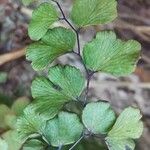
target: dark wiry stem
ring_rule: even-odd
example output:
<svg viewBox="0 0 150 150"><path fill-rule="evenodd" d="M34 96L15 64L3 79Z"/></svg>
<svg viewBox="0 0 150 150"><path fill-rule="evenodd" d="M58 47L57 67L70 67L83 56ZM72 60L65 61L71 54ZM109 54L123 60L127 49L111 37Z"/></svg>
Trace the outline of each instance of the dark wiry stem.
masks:
<svg viewBox="0 0 150 150"><path fill-rule="evenodd" d="M84 133L74 144L69 150L72 150L84 137Z"/></svg>
<svg viewBox="0 0 150 150"><path fill-rule="evenodd" d="M87 78L87 85L85 93L84 105L86 104L89 90L89 87L90 81L92 77L95 72L91 72L87 69L86 65L85 65L80 52L81 51L80 49L80 45L79 32L80 28L78 29L75 28L68 20L65 15L63 10L60 5L56 0L51 0L56 3L62 15L62 19L61 17L60 20L64 20L71 28L76 34L77 41L78 51L78 52L73 51L74 53L78 55L80 60L84 66L86 72ZM83 132L83 135L79 138L77 142L75 143L74 144L69 150L72 150L84 137L85 136ZM62 146L61 146L57 149L60 150L62 149Z"/></svg>
<svg viewBox="0 0 150 150"><path fill-rule="evenodd" d="M89 89L90 81L92 77L95 72L93 72L89 71L84 63L81 55L75 52L74 53L79 56L79 58L83 65L85 69L87 78L87 84L85 94L84 103L83 101L84 105L85 105L87 101Z"/></svg>
<svg viewBox="0 0 150 150"><path fill-rule="evenodd" d="M69 22L64 13L60 5L57 1L53 0L52 1L56 3L61 12L63 18L60 19L62 19L66 21L66 22L72 29L76 34L77 38L78 49L78 53L74 52L76 54L79 56L80 60L84 66L85 70L86 70L87 78L87 85L85 95L84 104L86 104L87 99L88 95L90 80L91 78L94 73L92 72L93 73L89 73L89 72L83 61L82 57L80 53L80 46L79 33L78 34L79 30L78 30Z"/></svg>
<svg viewBox="0 0 150 150"><path fill-rule="evenodd" d="M80 46L79 33L78 34L79 30L74 27L68 20L65 15L63 10L62 9L60 5L57 1L53 0L52 1L56 3L63 17L64 18L59 18L65 21L72 29L76 34L77 41L78 49L78 53L80 56Z"/></svg>
<svg viewBox="0 0 150 150"><path fill-rule="evenodd" d="M90 83L92 77L95 72L90 72L92 73L88 73L87 76L87 84L85 93L84 106L86 104L88 96Z"/></svg>

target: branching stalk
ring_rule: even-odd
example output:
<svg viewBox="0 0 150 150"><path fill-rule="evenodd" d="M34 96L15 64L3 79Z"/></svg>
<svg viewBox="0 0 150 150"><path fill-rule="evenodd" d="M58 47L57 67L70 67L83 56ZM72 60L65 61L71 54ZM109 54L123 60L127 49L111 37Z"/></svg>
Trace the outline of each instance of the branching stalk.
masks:
<svg viewBox="0 0 150 150"><path fill-rule="evenodd" d="M86 71L87 80L87 84L85 93L84 104L85 105L87 100L89 89L90 81L92 77L95 72L93 72L89 73L89 71L83 61L80 50L80 44L79 33L79 29L77 29L70 23L66 17L64 12L59 3L60 2L55 1L57 0L51 0L56 3L61 13L63 18L59 18L65 21L71 28L76 34L78 48L78 52L73 52L79 56L80 60L84 66L84 67Z"/></svg>

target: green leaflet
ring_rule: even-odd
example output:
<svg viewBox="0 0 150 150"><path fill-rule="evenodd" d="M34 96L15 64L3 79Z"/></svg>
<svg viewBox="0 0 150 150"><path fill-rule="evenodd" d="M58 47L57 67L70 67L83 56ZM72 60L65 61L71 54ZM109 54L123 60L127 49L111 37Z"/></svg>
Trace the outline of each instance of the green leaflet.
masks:
<svg viewBox="0 0 150 150"><path fill-rule="evenodd" d="M110 104L105 102L93 102L88 104L87 104L83 111L82 118L82 120L87 129L91 132L95 134L106 134L110 129L113 125L115 121L115 115L114 111L110 108Z"/></svg>
<svg viewBox="0 0 150 150"><path fill-rule="evenodd" d="M140 120L142 116L141 115L139 110L131 107L128 107L122 112L116 121L114 125L108 134L108 136L106 138L106 142L110 150L126 150L126 148L131 148L129 149L134 150L135 145L133 139L136 139L140 137L142 133L143 129L143 124Z"/></svg>
<svg viewBox="0 0 150 150"><path fill-rule="evenodd" d="M32 61L32 67L36 70L41 70L45 68L48 64L53 62L53 60L57 58L57 57L62 55L68 52L72 51L73 48L75 44L76 38L75 34L69 29L68 29L61 27L56 27L58 28L54 28L48 31L45 36L41 39L41 41L34 43L28 46L26 55L27 59Z"/></svg>
<svg viewBox="0 0 150 150"><path fill-rule="evenodd" d="M46 44L52 46L50 47L55 47L56 49L61 51L62 50L68 50L73 48L75 44L76 40L76 36L74 32L72 32L72 30L62 27L55 27L55 28L48 30L48 31L45 36L41 39L42 42Z"/></svg>
<svg viewBox="0 0 150 150"><path fill-rule="evenodd" d="M63 67L59 65L57 66L51 67L48 74L49 79L52 83L60 88L61 93L62 93L67 96L71 99L73 100L77 100L81 93L84 87L85 81L85 79L84 79L82 74L81 74L80 70L72 66L67 66Z"/></svg>
<svg viewBox="0 0 150 150"><path fill-rule="evenodd" d="M55 118L47 122L47 124L43 132L43 133L46 138L50 143L52 146L56 146L72 144L73 143L79 139L81 135L83 130L83 126L80 122L78 116L75 114L73 114L65 112L61 112L58 114L58 118Z"/></svg>
<svg viewBox="0 0 150 150"><path fill-rule="evenodd" d="M36 0L22 0L22 3L26 6L33 2L38 1Z"/></svg>
<svg viewBox="0 0 150 150"><path fill-rule="evenodd" d="M27 142L26 143L23 148L23 150L44 150L44 148L45 148L43 143L40 141L36 139L32 139L34 140L31 140Z"/></svg>
<svg viewBox="0 0 150 150"><path fill-rule="evenodd" d="M110 150L134 150L135 148L135 144L133 140L129 139L120 140L118 139L112 139L108 137L107 140L107 145L109 149Z"/></svg>
<svg viewBox="0 0 150 150"><path fill-rule="evenodd" d="M45 35L48 30L48 29L53 23L59 19L58 16L58 12L57 12L52 4L45 2L46 3L42 3L38 8L33 11L31 22L30 22L28 30L30 38L35 41L40 39Z"/></svg>
<svg viewBox="0 0 150 150"><path fill-rule="evenodd" d="M93 71L100 71L112 74L113 75L119 76L123 75L127 75L134 71L135 67L135 65L139 57L141 46L137 41L131 40L130 40L126 42L116 39L116 36L114 32L109 32L103 31L105 32L99 32L96 37L95 39L88 43L84 46L83 55L84 62L88 68L89 69Z"/></svg>
<svg viewBox="0 0 150 150"><path fill-rule="evenodd" d="M46 119L48 118L46 118L40 114L36 112L35 111L35 107L32 105L30 105L25 108L24 113L17 121L17 128L19 135L21 139L27 139L30 135L34 135L33 136L38 134L39 136L41 133L42 128L46 125Z"/></svg>
<svg viewBox="0 0 150 150"><path fill-rule="evenodd" d="M116 18L117 16L117 4L116 0L75 0L73 6L71 14L71 17L73 21L76 25L80 27L92 25L103 24L110 22Z"/></svg>
<svg viewBox="0 0 150 150"><path fill-rule="evenodd" d="M31 89L33 98L35 98L34 104L36 108L36 111L42 113L42 114L51 118L52 118L57 114L64 104L65 103L69 101L69 99L68 97L64 95L56 89L54 88L52 83L46 78L42 77L38 77L33 81Z"/></svg>
<svg viewBox="0 0 150 150"><path fill-rule="evenodd" d="M39 112L46 115L47 116L52 118L57 114L64 104L72 100L77 100L81 93L84 87L85 81L80 71L74 67L70 66L64 66L66 67L60 66L55 66L51 68L50 68L48 76L49 77L49 81L47 78L43 77L39 77L37 78L33 81L31 89L33 98L35 98L36 99L35 104L38 112Z"/></svg>

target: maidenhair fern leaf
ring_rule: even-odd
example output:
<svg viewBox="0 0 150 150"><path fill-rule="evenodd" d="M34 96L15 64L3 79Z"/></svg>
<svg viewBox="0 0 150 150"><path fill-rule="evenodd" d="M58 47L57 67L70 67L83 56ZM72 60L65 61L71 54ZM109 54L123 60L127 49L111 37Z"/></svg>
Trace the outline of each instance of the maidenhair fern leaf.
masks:
<svg viewBox="0 0 150 150"><path fill-rule="evenodd" d="M53 23L59 19L58 16L59 16L58 13L52 4L46 2L44 3L43 3L37 8L33 11L31 22L30 22L28 30L30 38L33 40L38 40L42 38L46 33L48 29Z"/></svg>
<svg viewBox="0 0 150 150"><path fill-rule="evenodd" d="M129 107L122 112L116 121L114 125L110 131L109 132L107 137L106 138L106 142L110 150L126 150L127 148L133 150L134 150L135 145L133 139L136 139L140 137L142 133L143 129L143 124L140 120L142 116L141 115L139 110L135 108Z"/></svg>
<svg viewBox="0 0 150 150"><path fill-rule="evenodd" d="M52 118L57 114L64 104L72 100L78 100L78 98L83 90L85 82L85 80L81 73L77 68L70 66L64 66L66 67L60 66L55 66L51 68L50 68L48 76L49 79L48 79L44 77L39 77L34 80L32 84L32 88L31 89L33 98L36 99L35 102L36 107L38 112L44 114L49 117L53 117Z"/></svg>
<svg viewBox="0 0 150 150"><path fill-rule="evenodd" d="M73 114L65 112L60 112L58 116L58 119L57 117L49 121L48 122L46 126L44 131L44 135L48 141L49 141L52 146L58 146L58 147L62 145L67 145L73 143L79 139L83 131L83 126L80 122L78 116L75 114Z"/></svg>
<svg viewBox="0 0 150 150"><path fill-rule="evenodd" d="M68 29L61 27L56 27L58 28L54 28L48 31L45 36L40 40L42 41L36 42L28 46L26 55L27 59L32 61L32 67L36 70L40 70L44 69L47 65L53 62L53 60L57 58L57 57L69 52L72 51L73 48L75 44L75 34L69 29Z"/></svg>
<svg viewBox="0 0 150 150"><path fill-rule="evenodd" d="M115 115L114 111L110 108L110 104L105 102L93 102L88 104L87 104L83 111L82 118L82 120L87 129L92 133L97 134L106 134L110 129L114 123L115 121Z"/></svg>
<svg viewBox="0 0 150 150"><path fill-rule="evenodd" d="M127 75L133 72L135 68L135 65L137 61L139 58L140 51L141 49L141 45L137 41L131 40L130 40L126 42L116 39L116 36L114 32L109 32L103 31L105 32L101 32L97 33L97 35L95 39L88 43L84 46L83 55L84 62L88 69L92 70L93 71L100 71L112 74L113 75L119 76L122 75Z"/></svg>
<svg viewBox="0 0 150 150"><path fill-rule="evenodd" d="M71 14L71 17L73 21L77 26L82 27L91 25L104 24L113 20L117 17L117 4L116 0L75 0L73 6Z"/></svg>

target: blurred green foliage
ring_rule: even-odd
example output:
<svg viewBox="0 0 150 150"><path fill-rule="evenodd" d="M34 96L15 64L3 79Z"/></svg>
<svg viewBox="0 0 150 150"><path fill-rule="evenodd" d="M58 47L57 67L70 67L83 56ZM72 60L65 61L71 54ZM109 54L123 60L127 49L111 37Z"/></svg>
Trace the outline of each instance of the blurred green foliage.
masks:
<svg viewBox="0 0 150 150"><path fill-rule="evenodd" d="M5 72L0 72L0 83L5 83L7 80L7 73Z"/></svg>
<svg viewBox="0 0 150 150"><path fill-rule="evenodd" d="M22 144L23 143L19 140L17 131L16 130L16 122L18 117L22 115L24 109L30 102L30 100L29 99L25 97L21 97L14 101L14 103L12 105L0 104L0 150L19 150Z"/></svg>

